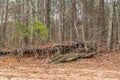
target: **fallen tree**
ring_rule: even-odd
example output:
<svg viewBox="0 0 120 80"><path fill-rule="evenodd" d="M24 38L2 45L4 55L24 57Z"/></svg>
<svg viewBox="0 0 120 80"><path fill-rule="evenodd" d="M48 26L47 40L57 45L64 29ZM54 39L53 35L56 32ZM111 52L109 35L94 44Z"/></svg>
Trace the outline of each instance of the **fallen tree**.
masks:
<svg viewBox="0 0 120 80"><path fill-rule="evenodd" d="M92 58L93 57L98 53L94 52L93 53L89 53L81 54L71 54L61 55L57 55L54 59L49 62L46 63L51 64L55 64L67 62L73 61L81 58L87 59L85 58Z"/></svg>
<svg viewBox="0 0 120 80"><path fill-rule="evenodd" d="M21 56L24 57L26 55L31 56L35 56L35 58L37 58L41 56L41 55L44 56L47 54L48 55L58 55L54 58L53 59L51 62L48 63L55 63L66 62L75 60L79 58L85 58L89 57L88 58L96 54L92 53L96 51L92 48L88 46L87 45L87 50L85 44L83 43L78 42L80 43L74 43L67 45L69 44L65 45L64 44L62 45L57 45L49 47L39 48L27 48L15 50L5 51L0 51L0 55L4 55L8 54L12 53L10 54L18 55L20 58ZM80 53L86 53L85 55L81 55ZM76 53L73 55L67 53L69 53ZM89 53L91 54L88 54ZM22 54L24 55L21 55Z"/></svg>
<svg viewBox="0 0 120 80"><path fill-rule="evenodd" d="M53 54L58 52L63 53L61 54L72 52L70 51L75 51L76 49L80 49L81 52L85 52L86 50L85 51L85 47L84 43L72 43L74 44L66 45L56 45L51 47L39 48L29 48L19 49L7 51L2 51L1 49L0 54L1 55L5 55L10 53L17 54L21 53L21 51L24 55L27 54L32 54L36 53L40 54L44 53L43 54L49 53L47 54Z"/></svg>

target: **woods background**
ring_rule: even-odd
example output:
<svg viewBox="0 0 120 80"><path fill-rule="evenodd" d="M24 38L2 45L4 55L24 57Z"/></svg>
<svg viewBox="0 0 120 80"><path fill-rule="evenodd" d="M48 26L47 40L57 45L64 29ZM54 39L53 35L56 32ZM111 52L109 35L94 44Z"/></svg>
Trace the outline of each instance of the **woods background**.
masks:
<svg viewBox="0 0 120 80"><path fill-rule="evenodd" d="M97 44L100 44L104 46L107 51L111 51L113 47L118 49L116 50L120 50L120 0L0 0L0 49L5 48L10 48L14 49L27 47L32 46L37 46L45 44L54 42L55 43L61 44L64 42L82 42L86 44L89 42L89 44L93 46L93 48L97 49L99 45Z"/></svg>

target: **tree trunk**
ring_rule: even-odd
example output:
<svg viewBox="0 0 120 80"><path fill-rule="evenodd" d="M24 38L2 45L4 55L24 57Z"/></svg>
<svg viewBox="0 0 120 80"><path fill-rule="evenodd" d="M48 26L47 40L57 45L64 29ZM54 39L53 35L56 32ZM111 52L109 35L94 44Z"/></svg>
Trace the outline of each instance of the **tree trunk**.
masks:
<svg viewBox="0 0 120 80"><path fill-rule="evenodd" d="M76 33L76 38L77 38L76 41L80 41L80 38L78 37L80 37L77 26L78 18L77 20L77 15L76 4L76 0L71 0L71 10L72 22L72 26L74 30L72 31L75 33ZM75 36L74 34L72 35ZM75 31L76 32L74 32L74 31ZM73 37L73 38L74 38L74 37Z"/></svg>
<svg viewBox="0 0 120 80"><path fill-rule="evenodd" d="M31 0L24 0L24 14L23 19L24 23L23 21L25 27L28 27L25 29L28 29L29 24L28 20L29 14L29 1ZM23 38L22 45L23 48L28 46L28 36L24 36Z"/></svg>
<svg viewBox="0 0 120 80"><path fill-rule="evenodd" d="M109 20L108 30L107 43L107 51L110 52L111 50L111 45L112 33L112 28L113 18L112 20L113 16L113 2L110 2L110 6L109 4L110 9Z"/></svg>
<svg viewBox="0 0 120 80"><path fill-rule="evenodd" d="M51 0L46 0L46 12L45 16L46 14L45 19L46 27L50 27L50 4Z"/></svg>
<svg viewBox="0 0 120 80"><path fill-rule="evenodd" d="M63 42L62 39L62 34L63 22L63 18L62 11L63 1L61 0L59 0L59 24L58 31L58 35L59 39L58 37L59 41L60 46Z"/></svg>
<svg viewBox="0 0 120 80"><path fill-rule="evenodd" d="M6 34L6 29L8 16L8 4L9 0L5 0L5 4L3 12L3 16L2 19L3 17L2 24L2 28L3 26L2 32L3 30L2 36L3 34L2 43L2 47L5 47Z"/></svg>
<svg viewBox="0 0 120 80"><path fill-rule="evenodd" d="M99 4L98 3L100 2L96 1L96 6L94 12L95 12L94 16L95 14L94 19L94 28L93 41L93 47L97 52L98 46L98 31L99 19L99 5L98 7Z"/></svg>
<svg viewBox="0 0 120 80"><path fill-rule="evenodd" d="M118 41L118 35L117 37L118 31L118 27L117 14L117 5L116 1L113 1L113 29L112 36L113 34L112 41L115 45Z"/></svg>
<svg viewBox="0 0 120 80"><path fill-rule="evenodd" d="M118 0L117 4L116 13L117 20L118 28L118 40L119 50L120 48L120 0Z"/></svg>
<svg viewBox="0 0 120 80"><path fill-rule="evenodd" d="M116 11L117 15L116 13L117 17L118 29L118 42L120 46L120 4L119 6L120 2L119 0L118 2L117 11L116 9L117 13Z"/></svg>
<svg viewBox="0 0 120 80"><path fill-rule="evenodd" d="M99 29L101 32L99 37L101 41L102 39L102 42L105 38L105 30L102 29L105 29L106 25L105 24L105 13L104 4L104 0L99 0Z"/></svg>
<svg viewBox="0 0 120 80"><path fill-rule="evenodd" d="M83 41L85 41L86 36L87 32L86 34L87 21L86 16L87 18L87 8L86 7L87 1L83 0L81 0L80 5L81 3L81 14L82 18L81 23L82 21L82 30L85 30L81 32L83 33L81 34L85 34L83 36Z"/></svg>
<svg viewBox="0 0 120 80"><path fill-rule="evenodd" d="M46 15L45 13L46 17L45 15L45 21L46 27L50 30L51 30L50 19L50 13L51 9L50 11L51 6L50 8L51 3L50 5L51 1L52 0L46 0ZM49 32L49 39L51 35L51 32Z"/></svg>

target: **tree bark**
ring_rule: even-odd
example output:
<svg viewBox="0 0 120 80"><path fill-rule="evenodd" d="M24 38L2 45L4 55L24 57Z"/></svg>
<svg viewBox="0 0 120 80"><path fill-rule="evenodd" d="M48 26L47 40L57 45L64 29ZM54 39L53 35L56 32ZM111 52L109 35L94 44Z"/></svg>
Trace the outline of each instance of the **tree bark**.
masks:
<svg viewBox="0 0 120 80"><path fill-rule="evenodd" d="M108 30L107 43L107 51L110 52L111 50L111 45L112 33L112 29L113 17L113 2L110 2L110 6L109 4L110 9L109 20Z"/></svg>
<svg viewBox="0 0 120 80"><path fill-rule="evenodd" d="M99 20L99 3L100 2L96 1L96 6L94 12L95 12L94 16L95 14L94 19L94 28L93 41L93 48L96 50L98 50L98 36L99 38L98 33Z"/></svg>
<svg viewBox="0 0 120 80"><path fill-rule="evenodd" d="M118 27L118 40L119 50L120 48L120 0L118 0L117 3L116 14Z"/></svg>
<svg viewBox="0 0 120 80"><path fill-rule="evenodd" d="M58 31L58 35L59 39L58 37L59 41L60 46L63 42L62 35L63 22L62 7L63 5L63 0L59 0L59 24Z"/></svg>
<svg viewBox="0 0 120 80"><path fill-rule="evenodd" d="M25 27L28 27L25 29L28 29L29 23L28 16L29 18L29 1L31 0L24 0L24 13L23 20L24 22L23 23ZM28 46L28 36L24 36L22 42L22 46L23 48Z"/></svg>
<svg viewBox="0 0 120 80"><path fill-rule="evenodd" d="M50 64L57 64L67 62L74 61L81 58L86 59L94 57L96 54L97 53L89 53L85 54L73 54L59 55L54 58L54 59L49 62L46 63Z"/></svg>
<svg viewBox="0 0 120 80"><path fill-rule="evenodd" d="M83 0L81 0L80 5L81 3L81 11L82 21L81 19L82 24L81 28L82 32L82 37L83 41L85 44L86 45L86 37L87 31L86 33L87 23L87 6L86 8L87 1ZM86 48L87 48L88 47L86 47Z"/></svg>
<svg viewBox="0 0 120 80"><path fill-rule="evenodd" d="M2 36L3 34L2 41L2 47L5 47L6 34L6 29L8 16L8 6L9 0L5 0L4 2L5 4L3 12L3 16L2 19L3 17L2 24L2 28L3 26L2 32L3 30Z"/></svg>
<svg viewBox="0 0 120 80"><path fill-rule="evenodd" d="M77 23L78 22L77 15L76 4L76 0L71 0L71 10L72 22L72 26L74 30L73 29L73 33L75 30L76 36L76 39L77 37L76 41L80 41L80 37L79 32L77 26L78 28ZM74 34L72 35L75 36ZM74 37L73 37L73 38L74 38Z"/></svg>
<svg viewBox="0 0 120 80"><path fill-rule="evenodd" d="M46 0L46 14L44 15L46 15L45 19L46 27L50 27L50 4L51 0Z"/></svg>
<svg viewBox="0 0 120 80"><path fill-rule="evenodd" d="M102 29L105 29L106 25L105 24L105 13L104 4L104 0L99 0L99 31L101 31L100 36L99 37L102 42L105 38L105 30Z"/></svg>

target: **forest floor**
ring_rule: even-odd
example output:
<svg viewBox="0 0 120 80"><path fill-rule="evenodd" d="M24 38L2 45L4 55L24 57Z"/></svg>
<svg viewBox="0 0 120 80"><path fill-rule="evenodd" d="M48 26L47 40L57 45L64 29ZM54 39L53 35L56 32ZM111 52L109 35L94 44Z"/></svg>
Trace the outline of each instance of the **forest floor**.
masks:
<svg viewBox="0 0 120 80"><path fill-rule="evenodd" d="M76 61L64 63L58 64L47 64L45 63L49 60L47 59L36 59L31 57L25 58L20 59L10 55L2 56L0 58L0 80L120 80L120 52L113 52L109 53L100 53L96 56L90 59L79 59Z"/></svg>

